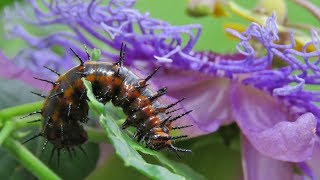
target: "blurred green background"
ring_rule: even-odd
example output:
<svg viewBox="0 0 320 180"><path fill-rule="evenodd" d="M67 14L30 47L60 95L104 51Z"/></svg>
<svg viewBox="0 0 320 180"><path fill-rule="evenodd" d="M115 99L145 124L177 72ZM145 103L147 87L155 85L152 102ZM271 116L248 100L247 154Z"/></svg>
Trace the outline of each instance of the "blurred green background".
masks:
<svg viewBox="0 0 320 180"><path fill-rule="evenodd" d="M222 17L218 18L210 16L199 18L191 17L187 15L186 10L188 0L138 0L135 6L138 9L142 12L150 12L151 17L160 19L168 22L174 25L195 24L201 24L203 27L203 31L198 43L196 45L195 50L206 50L210 49L216 52L227 53L231 53L235 51L235 46L237 42L233 40L226 36L223 26L226 22L240 23L245 25L249 24L249 21L243 19L234 14L230 13L231 17ZM313 16L308 12L295 4L290 0L286 0L288 7L288 18L290 23L304 23L312 25L319 28L320 26L320 22ZM254 8L258 2L258 0L233 0L238 4L249 9ZM0 0L0 9L5 7L7 4L12 4L16 1L8 0ZM2 36L0 44L0 49L7 49L8 45L10 48L10 42L5 42ZM320 6L320 0L309 0L316 5ZM2 32L2 27L0 30L0 34L4 34ZM21 2L21 0L17 2Z"/></svg>
<svg viewBox="0 0 320 180"><path fill-rule="evenodd" d="M249 24L249 21L244 20L236 15L231 14L231 18L215 18L211 16L200 18L188 17L186 14L187 0L138 0L136 6L139 9L143 12L150 12L152 17L161 19L169 22L175 25L191 24L195 23L203 25L203 32L198 43L197 44L195 50L204 50L208 49L213 50L217 52L229 53L234 52L235 48L236 42L225 36L225 32L223 28L223 24L227 22L243 23L244 25ZM288 18L290 22L299 23L307 23L315 26L319 28L320 26L320 21L314 18L311 14L295 4L291 0L287 0L288 8ZM254 8L258 1L259 0L233 0L238 4L249 9ZM312 2L320 7L320 0L309 0Z"/></svg>

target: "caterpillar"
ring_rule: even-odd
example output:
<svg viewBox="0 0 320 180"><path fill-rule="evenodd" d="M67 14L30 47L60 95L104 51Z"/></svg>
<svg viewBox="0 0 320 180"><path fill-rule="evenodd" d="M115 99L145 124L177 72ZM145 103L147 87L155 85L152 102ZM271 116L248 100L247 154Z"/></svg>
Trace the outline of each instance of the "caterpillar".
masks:
<svg viewBox="0 0 320 180"><path fill-rule="evenodd" d="M83 127L83 123L87 123L89 107L87 101L86 89L81 78L84 78L92 84L93 93L98 101L104 104L110 101L115 105L122 108L127 117L126 121L120 126L123 130L130 126L137 128L133 136L138 142L143 141L147 148L155 150L169 149L175 152L191 152L191 150L178 148L173 145L172 141L178 139L187 137L187 135L171 136L170 131L177 129L190 127L191 125L173 127L172 122L190 113L190 110L173 118L170 114L175 111L170 109L185 99L185 97L169 105L162 105L157 99L166 94L168 88L164 87L154 93L148 87L147 83L159 69L157 68L144 79L140 78L127 68L123 66L126 46L122 42L119 59L116 63L92 61L86 48L85 48L88 60L85 63L73 49L69 48L81 63L79 65L71 69L62 75L56 71L45 66L45 68L56 74L59 78L55 81L38 78L35 79L52 84L52 88L48 96L33 92L32 93L45 98L41 110L28 114L27 116L40 113L43 119L41 131L37 134L23 142L25 143L42 135L46 140L43 150L49 141L53 146L52 155L56 151L59 153L61 149L65 149L69 151L78 146L82 150L81 145L87 141L88 137L87 133Z"/></svg>

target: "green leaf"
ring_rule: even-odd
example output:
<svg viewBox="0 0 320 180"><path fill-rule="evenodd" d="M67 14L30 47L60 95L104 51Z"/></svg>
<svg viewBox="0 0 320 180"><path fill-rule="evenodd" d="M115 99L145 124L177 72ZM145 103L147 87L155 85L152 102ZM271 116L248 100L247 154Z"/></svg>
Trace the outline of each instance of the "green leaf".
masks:
<svg viewBox="0 0 320 180"><path fill-rule="evenodd" d="M240 144L239 142L240 140L239 136L233 138L230 144L226 144L224 138L218 133L211 134L191 139L178 143L177 146L187 145L194 153L186 158L182 158L181 162L188 165L195 170L203 175L209 179L239 179L242 175L241 159ZM170 154L169 154L171 156L175 156Z"/></svg>
<svg viewBox="0 0 320 180"><path fill-rule="evenodd" d="M99 180L106 179L111 180L128 179L141 180L145 180L146 178L145 176L137 171L132 167L128 167L124 165L122 159L115 154L109 154L108 157L107 161L103 162L103 164L93 171L86 179L89 180Z"/></svg>
<svg viewBox="0 0 320 180"><path fill-rule="evenodd" d="M193 171L185 165L181 165L181 163L174 163L168 160L166 157L155 151L145 148L138 144L121 131L116 122L114 117L110 115L110 111L107 112L103 105L96 100L92 92L91 84L83 78L83 81L87 89L87 93L89 100L90 107L98 113L100 114L100 123L106 133L112 144L116 150L116 154L124 161L125 165L133 167L148 177L155 179L186 179L187 176L189 180L190 179L201 179L202 177ZM139 151L157 157L155 158L162 161L160 162L169 168L169 169L158 165L154 165L149 163L144 160L137 150ZM169 171L170 168L173 172Z"/></svg>
<svg viewBox="0 0 320 180"><path fill-rule="evenodd" d="M47 166L48 166L55 172L63 179L83 179L89 175L96 167L97 162L99 157L99 145L94 143L88 142L82 145L83 149L84 149L85 153L84 153L79 149L76 148L74 152L71 151L71 156L69 156L68 151L62 150L60 153L60 160L59 167L57 162L58 158L56 152L51 162L49 163L50 156L52 147L52 145L48 145L44 152L40 156L43 162L45 162ZM40 143L40 148L42 147L43 143Z"/></svg>
<svg viewBox="0 0 320 180"><path fill-rule="evenodd" d="M121 132L115 121L111 118L107 116L101 115L100 120L100 124L102 125L116 150L117 155L123 159L125 163L126 166L131 166L135 168L147 176L154 179L166 179L164 178L173 179L184 179L183 177L178 175L171 172L167 169L163 167L160 166L147 163L136 150L135 150L129 145L133 143L133 142L128 139L130 138L125 138L126 135Z"/></svg>
<svg viewBox="0 0 320 180"><path fill-rule="evenodd" d="M167 158L167 157L160 153L143 147L135 142L131 143L130 143L133 148L143 153L155 156L158 161L169 168L174 172L184 176L189 178L187 179L196 179L198 180L205 179L204 177L196 172L188 166L182 163L172 161Z"/></svg>

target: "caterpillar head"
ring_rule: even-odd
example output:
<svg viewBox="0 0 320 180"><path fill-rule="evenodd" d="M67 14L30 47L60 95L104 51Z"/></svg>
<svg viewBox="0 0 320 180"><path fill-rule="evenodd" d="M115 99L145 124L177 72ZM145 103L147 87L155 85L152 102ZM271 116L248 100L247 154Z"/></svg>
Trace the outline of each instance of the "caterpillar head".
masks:
<svg viewBox="0 0 320 180"><path fill-rule="evenodd" d="M84 129L82 125L77 122L73 123L69 123L59 124L52 123L51 125L48 125L43 134L45 135L49 142L50 142L58 149L66 148L70 148L81 145L85 142L87 141L88 137L87 133Z"/></svg>

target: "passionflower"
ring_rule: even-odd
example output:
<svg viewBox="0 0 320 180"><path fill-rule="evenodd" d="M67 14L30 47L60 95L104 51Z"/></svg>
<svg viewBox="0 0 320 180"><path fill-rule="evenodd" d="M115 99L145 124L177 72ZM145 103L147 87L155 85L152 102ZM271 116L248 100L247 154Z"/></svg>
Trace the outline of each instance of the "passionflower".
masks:
<svg viewBox="0 0 320 180"><path fill-rule="evenodd" d="M149 17L148 13L141 14L136 10L132 8L135 1L129 0L112 0L106 5L96 1L84 2L78 2L74 1L70 2L52 1L49 3L42 1L42 5L44 5L49 11L42 10L36 1L30 0L31 9L24 10L17 5L15 12L9 9L5 9L5 17L6 21L5 28L7 37L23 39L29 46L23 49L13 58L13 62L19 66L26 68L46 77L51 77L47 71L40 70L43 65L48 66L56 70L66 70L75 65L72 54L70 52L70 48L74 49L83 59L87 59L83 49L83 43L89 48L99 47L102 50L101 55L111 61L115 61L118 56L118 50L122 42L127 44L125 65L131 65L148 61L152 61L154 56L162 56L179 46L182 52L189 52L199 37L201 30L200 25L173 26L166 22ZM27 28L21 24L22 19L28 26L41 27L43 36L32 32L32 28ZM186 43L182 41L182 33L189 37ZM33 11L33 16L27 15L28 11ZM155 67L150 67L151 70Z"/></svg>
<svg viewBox="0 0 320 180"><path fill-rule="evenodd" d="M127 48L126 65L150 71L160 64L164 65L163 69L155 79L156 84L170 87L169 96L174 98L189 97L183 104L188 109L195 109L191 114L194 126L186 130L191 136L197 136L214 132L221 126L236 122L241 129L242 141L244 174L246 179L259 179L270 178L270 174L274 173L274 179L291 178L295 176L293 169L298 166L309 177L315 177L313 170L314 164L306 161L311 157L313 149L318 150L319 146L314 146L317 137L320 133L319 126L319 109L315 103L320 101L319 93L307 90L304 85L316 85L320 83L318 66L320 53L319 48L312 52L307 52L305 48L311 44L315 47L319 46L318 34L312 31L312 41L304 45L301 52L294 50L295 42L292 32L290 44L282 44L276 43L279 39L275 15L271 16L263 27L253 22L243 34L230 29L227 31L239 39L238 50L240 54L228 55L221 55L211 52L197 52L191 51L200 35L201 29L200 25L173 26L166 22L149 17L148 13L142 14L133 8L134 1L128 0L112 0L106 5L99 2L53 1L49 3L41 1L46 10L35 1L30 0L34 17L24 16L25 12L18 7L16 11L6 11L7 22L5 27L9 36L22 38L29 46L21 50L13 59L12 63L18 67L39 75L50 78L49 72L43 70L43 65L59 70L66 70L73 66L72 56L68 49L72 48L85 59L85 53L81 50L84 43L90 48L102 46L101 56L111 61L115 60L118 55L114 52L120 47L121 42L126 42ZM30 29L18 23L12 12L18 14L27 24L43 29L42 33L34 34ZM264 55L257 55L256 51L250 43L251 38L257 40L265 51ZM277 69L272 69L272 64L275 59L285 62L285 66ZM265 172L266 167L277 167ZM187 40L182 39L182 35L187 35ZM191 121L187 117L184 121Z"/></svg>
<svg viewBox="0 0 320 180"><path fill-rule="evenodd" d="M319 48L319 37L316 31L311 32L311 41L304 45L301 51L294 50L295 44L293 31L290 35L291 43L287 44L278 44L279 39L275 14L269 18L264 26L253 23L242 33L230 29L226 30L240 40L237 49L245 57L222 58L211 52L191 52L190 56L186 56L184 62L174 59L156 82L161 84L166 79L172 79L170 95L174 97L184 96L193 97L184 103L187 108L195 108L194 118L200 130L204 133L214 132L222 125L235 121L240 128L242 133L243 166L246 179L259 179L270 178L269 174L274 174L273 179L294 178L293 167L300 167L305 172L313 172L308 170L305 161L310 158L314 145L319 134L319 107L315 104L320 101L318 92L307 90L305 85L315 85L320 83L318 74L320 53ZM252 39L259 42L265 51L264 56L257 56L256 51L251 44ZM281 60L285 63L284 67L272 69L272 62ZM307 51L307 46L314 46L316 50L312 52ZM267 167L276 167L273 172L267 171ZM313 173L308 173L309 176L314 177Z"/></svg>
<svg viewBox="0 0 320 180"><path fill-rule="evenodd" d="M296 42L295 45L296 45L295 49L301 51L303 45L307 44L310 39L303 31L307 31L311 29L315 29L317 27L314 27L309 24L295 23L293 19L288 18L287 13L287 6L285 1L281 0L276 2L272 2L267 0L261 0L253 10L249 10L241 6L234 2L229 2L228 6L232 12L234 14L246 20L257 23L261 25L265 22L267 18L275 12L277 14L277 18L278 28L280 40L285 42L278 42L281 44L285 44L290 43L290 32L294 27L295 31L295 35L294 37ZM306 10L309 14L313 14L319 21L319 9L315 5L309 2L297 0L292 2L294 2ZM246 29L246 26L238 23L233 23L227 22L223 27L228 28L236 29L242 32ZM307 46L307 51L313 51L315 50L313 46Z"/></svg>

